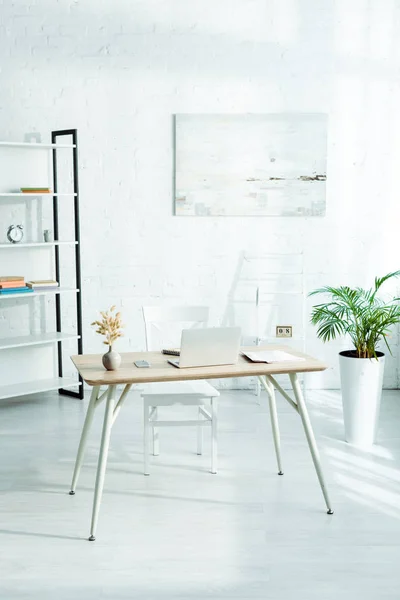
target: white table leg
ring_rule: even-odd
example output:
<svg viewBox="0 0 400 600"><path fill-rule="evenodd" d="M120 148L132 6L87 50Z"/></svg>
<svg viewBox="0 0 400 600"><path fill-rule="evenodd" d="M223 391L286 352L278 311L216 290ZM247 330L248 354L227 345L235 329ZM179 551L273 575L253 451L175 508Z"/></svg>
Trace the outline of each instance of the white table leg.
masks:
<svg viewBox="0 0 400 600"><path fill-rule="evenodd" d="M153 425L152 427L153 437L153 455L158 457L159 453L159 428ZM155 407L153 415L153 420L158 420L158 407Z"/></svg>
<svg viewBox="0 0 400 600"><path fill-rule="evenodd" d="M108 453L115 403L115 398L116 386L110 385L108 389L104 418L98 464L95 487L91 526L89 541L94 541L97 527L99 511L100 507L103 489Z"/></svg>
<svg viewBox="0 0 400 600"><path fill-rule="evenodd" d="M289 375L295 397L308 443L314 464L321 488L325 501L328 510L327 511L328 514L333 514L333 512L324 480L319 454L307 409L296 373L291 373Z"/></svg>
<svg viewBox="0 0 400 600"><path fill-rule="evenodd" d="M203 426L199 425L197 425L197 455L202 455L203 449ZM203 416L199 407L198 412L198 418L199 420L203 420Z"/></svg>
<svg viewBox="0 0 400 600"><path fill-rule="evenodd" d="M218 398L211 398L211 413L212 417L211 430L211 473L216 475L217 471L217 433L218 429L217 414Z"/></svg>
<svg viewBox="0 0 400 600"><path fill-rule="evenodd" d="M278 474L283 476L283 468L282 470L280 435L277 412L276 403L275 392L273 384L264 376L259 376L259 381L261 382L267 393L269 401L269 405L271 424L278 467Z"/></svg>
<svg viewBox="0 0 400 600"><path fill-rule="evenodd" d="M86 447L87 439L91 427L96 406L96 402L100 391L100 387L93 387L82 431L77 454L71 486L70 495L74 495L80 472Z"/></svg>
<svg viewBox="0 0 400 600"><path fill-rule="evenodd" d="M143 445L144 467L144 475L149 476L149 448L150 420L149 422L150 412L151 408L146 400L144 400L143 405Z"/></svg>

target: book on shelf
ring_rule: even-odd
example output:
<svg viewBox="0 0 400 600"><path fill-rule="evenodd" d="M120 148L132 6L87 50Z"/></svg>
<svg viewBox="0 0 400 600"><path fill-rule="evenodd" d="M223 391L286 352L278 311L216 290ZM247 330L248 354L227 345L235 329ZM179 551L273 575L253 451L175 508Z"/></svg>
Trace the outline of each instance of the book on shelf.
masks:
<svg viewBox="0 0 400 600"><path fill-rule="evenodd" d="M32 292L34 290L26 286L24 287L8 288L4 289L0 289L0 295L8 295L24 293Z"/></svg>
<svg viewBox="0 0 400 600"><path fill-rule="evenodd" d="M277 363L284 362L293 362L304 361L306 358L298 356L282 350L266 350L262 351L243 351L240 353L253 362Z"/></svg>
<svg viewBox="0 0 400 600"><path fill-rule="evenodd" d="M15 282L20 282L20 281L24 282L24 277L22 276L0 276L0 283Z"/></svg>
<svg viewBox="0 0 400 600"><path fill-rule="evenodd" d="M4 282L0 282L0 289L19 288L25 287L26 283L22 280L18 281L14 281Z"/></svg>
<svg viewBox="0 0 400 600"><path fill-rule="evenodd" d="M51 189L48 187L21 187L20 189L22 193L51 193Z"/></svg>
<svg viewBox="0 0 400 600"><path fill-rule="evenodd" d="M38 287L34 287L30 288L32 291L37 292L41 291L42 292L58 290L59 288L59 286L42 286Z"/></svg>
<svg viewBox="0 0 400 600"><path fill-rule="evenodd" d="M54 280L32 280L26 283L28 284L26 285L33 289L50 289L55 288L59 286L58 282Z"/></svg>

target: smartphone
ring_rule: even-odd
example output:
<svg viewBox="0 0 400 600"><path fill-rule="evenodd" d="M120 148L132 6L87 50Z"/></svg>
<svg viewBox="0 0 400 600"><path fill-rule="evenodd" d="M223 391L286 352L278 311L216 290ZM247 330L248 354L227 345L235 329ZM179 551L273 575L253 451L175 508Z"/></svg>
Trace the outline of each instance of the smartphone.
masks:
<svg viewBox="0 0 400 600"><path fill-rule="evenodd" d="M150 363L148 361L144 360L138 360L134 362L135 366L139 368L146 368L150 367Z"/></svg>

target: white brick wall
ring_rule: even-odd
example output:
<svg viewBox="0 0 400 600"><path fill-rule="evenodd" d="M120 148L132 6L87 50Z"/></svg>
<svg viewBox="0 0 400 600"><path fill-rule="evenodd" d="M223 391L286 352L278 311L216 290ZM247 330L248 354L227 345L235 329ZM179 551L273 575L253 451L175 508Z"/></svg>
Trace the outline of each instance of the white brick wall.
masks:
<svg viewBox="0 0 400 600"><path fill-rule="evenodd" d="M208 0L185 2L178 0L111 0L0 1L1 72L0 139L22 140L25 132L38 130L46 140L50 129L77 127L79 131L85 351L101 351L100 343L88 325L98 310L117 302L123 313L128 333L118 348L141 349L145 345L140 310L142 303L206 303L211 306L213 324L222 320L241 253L296 249L304 251L308 289L324 284L370 285L373 276L400 267L398 248L400 129L399 55L397 48L400 25L400 6L393 0L373 3L363 0L322 2L318 0ZM272 112L285 110L330 112L327 216L323 219L257 218L176 218L172 211L172 114L187 112ZM326 359L333 368L309 380L316 387L337 387L337 345L322 346L311 327L307 332L309 352ZM398 386L397 331L386 373L386 386ZM9 216L0 212L2 238Z"/></svg>

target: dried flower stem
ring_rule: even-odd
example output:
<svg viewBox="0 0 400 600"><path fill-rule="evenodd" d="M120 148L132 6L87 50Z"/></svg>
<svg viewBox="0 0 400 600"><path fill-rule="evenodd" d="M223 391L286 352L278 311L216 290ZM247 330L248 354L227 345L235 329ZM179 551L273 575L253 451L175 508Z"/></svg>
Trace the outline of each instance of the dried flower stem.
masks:
<svg viewBox="0 0 400 600"><path fill-rule="evenodd" d="M119 338L123 336L122 329L124 326L121 321L121 313L119 312L114 313L116 309L116 306L112 306L108 311L100 311L101 316L102 318L91 323L91 326L96 327L96 333L106 336L103 344L107 345L111 348L114 342Z"/></svg>

